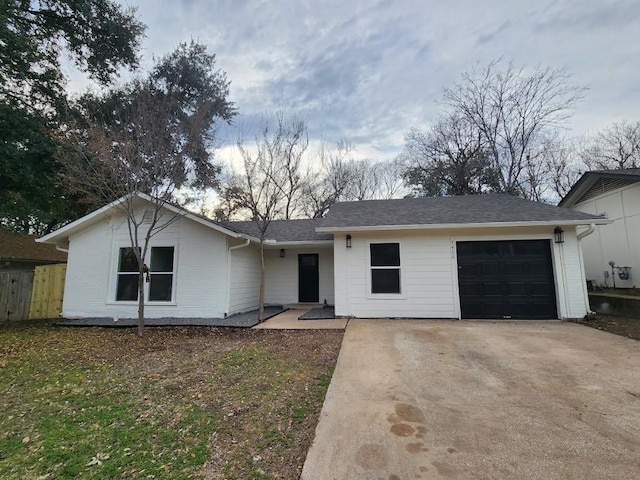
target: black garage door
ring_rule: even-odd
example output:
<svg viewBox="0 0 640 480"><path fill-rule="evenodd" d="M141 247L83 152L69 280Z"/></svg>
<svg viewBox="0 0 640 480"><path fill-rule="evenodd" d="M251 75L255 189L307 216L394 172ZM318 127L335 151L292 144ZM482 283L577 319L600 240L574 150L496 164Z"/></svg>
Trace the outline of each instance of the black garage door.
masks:
<svg viewBox="0 0 640 480"><path fill-rule="evenodd" d="M557 318L556 298L549 240L527 240L525 241L505 241L457 242L457 249L459 288L462 318L470 319L479 318L502 319L546 319Z"/></svg>

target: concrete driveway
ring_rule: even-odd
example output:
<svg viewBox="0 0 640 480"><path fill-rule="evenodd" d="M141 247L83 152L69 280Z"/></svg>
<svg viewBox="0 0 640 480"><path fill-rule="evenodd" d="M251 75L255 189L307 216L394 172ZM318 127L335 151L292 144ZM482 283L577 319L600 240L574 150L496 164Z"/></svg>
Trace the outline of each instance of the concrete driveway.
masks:
<svg viewBox="0 0 640 480"><path fill-rule="evenodd" d="M354 479L383 480L426 479L629 479L640 476L640 342L609 334L572 323L550 322L486 322L399 320L350 320L335 372L328 391L312 447L308 454L301 478L305 480Z"/></svg>

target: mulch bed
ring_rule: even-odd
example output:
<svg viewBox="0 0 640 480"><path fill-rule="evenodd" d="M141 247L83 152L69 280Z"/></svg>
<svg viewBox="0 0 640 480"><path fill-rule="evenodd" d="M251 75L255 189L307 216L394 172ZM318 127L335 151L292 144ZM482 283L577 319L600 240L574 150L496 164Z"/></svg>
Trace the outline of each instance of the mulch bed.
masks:
<svg viewBox="0 0 640 480"><path fill-rule="evenodd" d="M574 320L574 322L611 333L615 334L636 340L640 340L640 319L627 317L602 314L598 314L594 315L587 315L584 319Z"/></svg>
<svg viewBox="0 0 640 480"><path fill-rule="evenodd" d="M222 318L173 318L173 317L150 319L145 319L144 327L194 326L209 327L228 327L249 328L259 324L258 310L249 312L241 313ZM56 322L54 326L75 327L91 327L126 328L137 327L137 319L123 318L116 321L112 318L106 317L100 317L98 318L70 319ZM281 306L267 306L264 310L264 316L265 320L281 313L287 310Z"/></svg>

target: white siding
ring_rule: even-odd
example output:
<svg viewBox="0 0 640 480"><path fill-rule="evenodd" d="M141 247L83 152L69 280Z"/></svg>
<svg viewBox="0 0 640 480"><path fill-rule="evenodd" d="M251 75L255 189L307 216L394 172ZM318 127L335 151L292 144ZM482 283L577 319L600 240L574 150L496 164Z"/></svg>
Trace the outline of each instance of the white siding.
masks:
<svg viewBox="0 0 640 480"><path fill-rule="evenodd" d="M266 283L265 297L267 303L282 304L298 303L298 254L318 254L319 268L319 301L334 304L334 269L333 246L325 247L285 248L285 258L279 256L280 249L265 249Z"/></svg>
<svg viewBox="0 0 640 480"><path fill-rule="evenodd" d="M436 318L450 318L457 317L454 289L454 279L450 253L449 236L427 234L423 233L405 234L372 234L366 235L352 234L352 248L346 248L344 236L337 236L334 248L335 259L336 315L366 318L395 317ZM400 242L401 272L401 293L397 295L375 295L370 293L369 245L372 242Z"/></svg>
<svg viewBox="0 0 640 480"><path fill-rule="evenodd" d="M542 228L498 229L468 229L396 233L352 233L352 248L346 248L344 235L337 235L334 247L335 267L335 295L336 315L366 318L400 317L421 318L460 318L460 305L458 293L456 241L474 241L533 239L548 239L551 243L553 227ZM556 292L559 317L583 317L588 311L585 284L581 267L579 250L574 227L565 227L565 244L553 244L552 254L556 279ZM401 295L374 295L370 293L369 246L371 242L400 242L401 268Z"/></svg>
<svg viewBox="0 0 640 480"><path fill-rule="evenodd" d="M606 213L608 218L614 220L613 224L596 226L596 231L582 240L586 277L601 286L605 285L604 271L611 273L609 261L613 260L617 266L632 266L630 280L621 280L616 276L616 287L632 287L640 283L637 279L640 274L640 215L640 182L598 196L577 204L573 208L583 212L597 214ZM608 286L614 286L610 275L607 281Z"/></svg>
<svg viewBox="0 0 640 480"><path fill-rule="evenodd" d="M259 307L260 262L260 254L259 247L253 245L245 246L230 251L230 264L231 262L229 285L229 314L254 310ZM239 244L236 240L235 244Z"/></svg>
<svg viewBox="0 0 640 480"><path fill-rule="evenodd" d="M334 303L336 316L350 317L356 315L352 314L349 296L349 281L348 277L352 271L349 261L351 257L351 249L346 249L345 244L346 240L345 235L336 233L334 236Z"/></svg>
<svg viewBox="0 0 640 480"><path fill-rule="evenodd" d="M222 317L226 310L226 279L227 275L226 236L183 217L151 238L151 246L174 246L175 272L173 302L147 302L144 315L149 318L172 317L194 318L199 317ZM108 317L135 318L137 314L137 302L115 302L117 258L120 247L130 246L127 225L117 215L70 238L68 267L63 308L63 317Z"/></svg>
<svg viewBox="0 0 640 480"><path fill-rule="evenodd" d="M564 227L564 243L560 244L553 243L552 254L554 266L554 272L556 279L556 292L560 318L580 318L585 316L589 311L588 299L584 274L581 262L581 254L575 229L571 227Z"/></svg>

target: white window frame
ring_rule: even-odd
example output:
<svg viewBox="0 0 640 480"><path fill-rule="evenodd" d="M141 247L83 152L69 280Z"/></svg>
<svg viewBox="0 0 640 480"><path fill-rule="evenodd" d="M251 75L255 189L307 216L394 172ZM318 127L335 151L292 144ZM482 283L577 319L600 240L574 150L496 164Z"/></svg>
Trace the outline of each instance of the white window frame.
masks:
<svg viewBox="0 0 640 480"><path fill-rule="evenodd" d="M402 262L402 251L401 242L396 240L390 240L383 239L379 240L367 242L366 249L368 272L367 286L368 292L367 296L371 298L378 298L382 299L386 298L391 299L399 299L404 298L403 293ZM371 249L371 245L379 245L382 244L398 244L399 265L395 266L372 266ZM373 293L373 269L378 270L398 270L399 292Z"/></svg>

